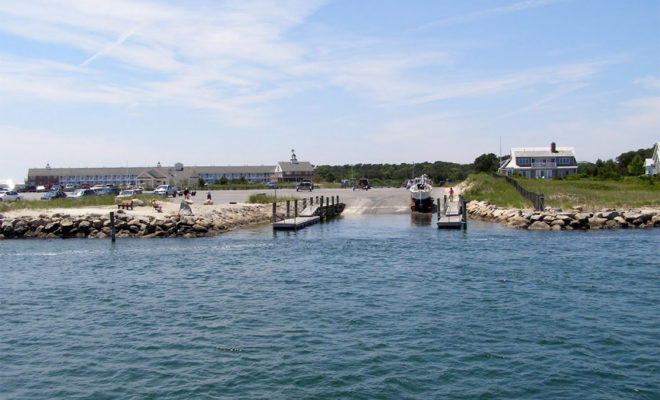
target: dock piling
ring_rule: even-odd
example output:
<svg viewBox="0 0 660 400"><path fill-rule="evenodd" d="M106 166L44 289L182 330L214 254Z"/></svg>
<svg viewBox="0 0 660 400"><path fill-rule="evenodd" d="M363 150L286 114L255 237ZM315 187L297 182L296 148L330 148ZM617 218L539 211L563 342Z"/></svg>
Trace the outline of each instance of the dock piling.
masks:
<svg viewBox="0 0 660 400"><path fill-rule="evenodd" d="M111 240L114 244L115 240L115 223L114 212L110 212L110 218L111 236Z"/></svg>

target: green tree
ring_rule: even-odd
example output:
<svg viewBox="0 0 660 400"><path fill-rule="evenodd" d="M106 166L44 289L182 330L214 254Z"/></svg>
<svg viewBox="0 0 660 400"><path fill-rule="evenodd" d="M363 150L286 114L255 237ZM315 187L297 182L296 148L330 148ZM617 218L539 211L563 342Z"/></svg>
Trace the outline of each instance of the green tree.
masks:
<svg viewBox="0 0 660 400"><path fill-rule="evenodd" d="M644 174L644 163L640 154L636 154L632 159L628 165L627 168L628 174L636 176Z"/></svg>
<svg viewBox="0 0 660 400"><path fill-rule="evenodd" d="M226 185L228 182L228 178L227 178L223 175L219 181L220 184L222 185Z"/></svg>
<svg viewBox="0 0 660 400"><path fill-rule="evenodd" d="M474 162L474 167L477 172L494 172L498 170L499 166L498 158L493 152L488 154L483 154L476 158Z"/></svg>

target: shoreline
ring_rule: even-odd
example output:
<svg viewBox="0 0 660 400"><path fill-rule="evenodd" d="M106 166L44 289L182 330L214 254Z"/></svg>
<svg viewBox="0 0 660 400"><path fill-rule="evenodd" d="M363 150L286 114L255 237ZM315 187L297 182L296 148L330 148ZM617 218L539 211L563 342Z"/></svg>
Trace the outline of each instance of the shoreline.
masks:
<svg viewBox="0 0 660 400"><path fill-rule="evenodd" d="M0 217L0 239L47 238L105 238L111 235L109 214L114 211L116 237L182 237L186 238L215 236L228 231L252 225L270 223L272 219L272 204L248 204L243 202L252 192L213 193L218 203L209 205L202 204L203 198L196 198L197 203L191 204L192 215L179 215L180 203L176 201L162 201L163 212L157 212L150 205L136 206L131 210L120 210L115 206L37 210L25 209L3 213ZM600 210L583 210L579 207L569 210L547 208L541 212L528 209L500 208L486 202L471 201L466 205L468 218L501 224L514 229L541 230L635 229L660 227L660 207L647 207L634 210L618 210L611 208ZM319 189L307 195L302 194L297 198L340 195L340 201L346 204L343 216L397 214L410 213L408 191L400 188L377 188L366 191ZM277 219L283 219L286 214L286 203L277 203ZM445 194L448 188L434 188L434 197L439 198ZM454 189L456 194L462 193L464 186L458 185ZM281 190L283 196L289 195L288 191ZM292 190L291 195L297 196Z"/></svg>
<svg viewBox="0 0 660 400"><path fill-rule="evenodd" d="M539 230L591 230L614 229L647 229L660 227L660 210L652 207L636 209L620 210L613 208L607 208L600 211L584 211L580 206L570 210L555 209L548 207L543 211L536 211L532 209L501 208L483 201L472 201L466 204L468 217L484 221L499 223L514 229Z"/></svg>
<svg viewBox="0 0 660 400"><path fill-rule="evenodd" d="M150 206L137 206L132 210L122 210L112 206L84 208L42 210L20 210L0 217L0 239L103 238L111 237L110 211L115 213L115 238L187 238L216 236L222 233L246 226L270 222L272 218L272 204L229 204L205 206L201 205L191 205L193 215L179 215L177 204L163 202L163 212L157 212ZM283 218L286 214L286 205L278 204L276 213L278 218Z"/></svg>

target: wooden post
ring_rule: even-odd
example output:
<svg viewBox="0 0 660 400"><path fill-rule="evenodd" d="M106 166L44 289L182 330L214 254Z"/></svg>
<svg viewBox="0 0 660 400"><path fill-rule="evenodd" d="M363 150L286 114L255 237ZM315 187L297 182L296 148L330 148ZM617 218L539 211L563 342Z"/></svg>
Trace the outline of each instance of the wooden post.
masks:
<svg viewBox="0 0 660 400"><path fill-rule="evenodd" d="M462 211L462 219L463 221L462 226L465 231L467 228L467 217L466 204L465 200L462 195L458 197L461 205Z"/></svg>
<svg viewBox="0 0 660 400"><path fill-rule="evenodd" d="M303 198L303 211L307 206L307 199L305 198Z"/></svg>
<svg viewBox="0 0 660 400"><path fill-rule="evenodd" d="M294 217L297 218L298 216L298 201L296 198L294 201Z"/></svg>
<svg viewBox="0 0 660 400"><path fill-rule="evenodd" d="M115 242L115 225L114 212L110 212L110 217L111 235L111 241L114 242Z"/></svg>
<svg viewBox="0 0 660 400"><path fill-rule="evenodd" d="M446 193L443 197L443 215L446 215L447 208L448 206L447 201L447 197Z"/></svg>
<svg viewBox="0 0 660 400"><path fill-rule="evenodd" d="M272 222L275 223L276 221L276 202L273 202L272 207Z"/></svg>
<svg viewBox="0 0 660 400"><path fill-rule="evenodd" d="M439 198L437 198L437 210L438 218L440 218L441 212L441 199Z"/></svg>
<svg viewBox="0 0 660 400"><path fill-rule="evenodd" d="M290 218L290 200L287 200L286 203L287 210L286 213L286 217L287 219Z"/></svg>

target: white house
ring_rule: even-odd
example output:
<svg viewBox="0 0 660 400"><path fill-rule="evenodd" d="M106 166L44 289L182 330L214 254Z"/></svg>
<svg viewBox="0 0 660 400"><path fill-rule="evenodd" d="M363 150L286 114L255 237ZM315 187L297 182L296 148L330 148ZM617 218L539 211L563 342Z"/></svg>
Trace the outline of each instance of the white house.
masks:
<svg viewBox="0 0 660 400"><path fill-rule="evenodd" d="M659 156L660 146L660 142L656 142L652 158L645 160L645 171L646 175L653 176L660 174L660 163Z"/></svg>
<svg viewBox="0 0 660 400"><path fill-rule="evenodd" d="M511 148L511 158L503 163L499 171L509 176L516 174L529 178L539 178L550 179L555 176L562 177L572 174L577 174L578 169L574 147L556 147L555 143L551 143L551 147L515 148Z"/></svg>

